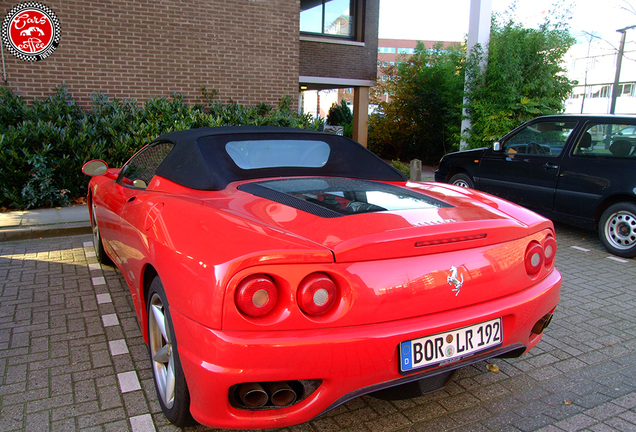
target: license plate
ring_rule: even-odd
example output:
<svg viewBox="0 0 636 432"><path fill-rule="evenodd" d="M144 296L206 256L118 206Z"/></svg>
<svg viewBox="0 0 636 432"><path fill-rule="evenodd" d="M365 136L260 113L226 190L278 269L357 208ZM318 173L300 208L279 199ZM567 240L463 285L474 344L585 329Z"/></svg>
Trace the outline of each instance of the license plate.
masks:
<svg viewBox="0 0 636 432"><path fill-rule="evenodd" d="M400 343L401 372L408 372L418 369L432 367L454 362L491 348L496 347L502 344L503 334L500 317L492 320L451 331L407 341Z"/></svg>

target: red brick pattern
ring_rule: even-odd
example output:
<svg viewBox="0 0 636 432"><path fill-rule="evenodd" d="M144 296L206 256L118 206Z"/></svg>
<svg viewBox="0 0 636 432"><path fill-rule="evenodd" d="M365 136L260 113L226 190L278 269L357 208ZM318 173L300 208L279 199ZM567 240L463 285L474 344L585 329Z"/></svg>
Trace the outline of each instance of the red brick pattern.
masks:
<svg viewBox="0 0 636 432"><path fill-rule="evenodd" d="M89 94L97 91L119 98L133 98L141 102L153 96L170 96L175 92L184 94L188 102L196 102L202 86L219 91L216 99L226 102L231 99L239 104L252 105L262 101L276 106L280 97L287 95L297 98L299 69L299 1L293 0L42 0L56 14L61 24L62 34L59 46L51 56L43 61L31 63L17 59L4 48L4 56L8 78L7 85L27 100L45 97L64 82L74 97L83 104L89 104ZM0 0L1 18L21 0Z"/></svg>

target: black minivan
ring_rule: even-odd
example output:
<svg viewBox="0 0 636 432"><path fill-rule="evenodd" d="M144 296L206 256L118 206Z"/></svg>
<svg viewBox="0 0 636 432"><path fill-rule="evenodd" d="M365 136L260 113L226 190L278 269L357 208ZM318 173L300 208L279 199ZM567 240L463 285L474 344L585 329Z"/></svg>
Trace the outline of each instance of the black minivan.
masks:
<svg viewBox="0 0 636 432"><path fill-rule="evenodd" d="M450 153L441 158L439 169L435 173L435 180L488 192L524 206L555 220L590 229L597 229L601 240L607 250L616 255L630 258L636 256L636 133L636 116L594 115L555 115L536 118L522 125L506 135L490 147Z"/></svg>

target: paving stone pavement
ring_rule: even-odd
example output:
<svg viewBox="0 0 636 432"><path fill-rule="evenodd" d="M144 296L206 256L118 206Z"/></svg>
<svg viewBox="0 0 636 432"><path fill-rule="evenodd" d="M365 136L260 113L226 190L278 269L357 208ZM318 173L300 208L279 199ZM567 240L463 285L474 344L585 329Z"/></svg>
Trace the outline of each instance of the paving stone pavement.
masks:
<svg viewBox="0 0 636 432"><path fill-rule="evenodd" d="M500 372L490 372L485 361L459 371L444 391L411 400L387 402L365 396L352 401L313 421L282 431L366 431L370 432L461 431L636 431L636 260L615 259L604 251L594 233L557 225L558 254L556 263L564 278L561 303L543 339L533 351L518 359L494 360ZM147 353L124 280L116 269L96 263L90 235L0 243L0 431L178 431L164 419L156 398ZM211 430L201 426L186 429L190 432L202 432Z"/></svg>

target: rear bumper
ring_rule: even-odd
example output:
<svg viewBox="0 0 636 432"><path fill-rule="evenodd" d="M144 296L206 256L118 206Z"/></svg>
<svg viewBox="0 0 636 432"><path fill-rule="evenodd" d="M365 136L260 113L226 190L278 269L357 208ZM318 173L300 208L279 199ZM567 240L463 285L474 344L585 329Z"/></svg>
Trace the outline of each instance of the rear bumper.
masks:
<svg viewBox="0 0 636 432"><path fill-rule="evenodd" d="M247 429L283 427L307 421L357 396L459 367L517 349L532 349L540 339L540 335L531 334L531 329L540 318L554 309L558 303L561 280L560 274L555 270L539 283L526 290L482 304L442 313L396 321L356 327L291 331L224 331L208 329L182 315L177 311L171 311L181 361L190 390L192 415L201 423L213 427ZM404 341L455 329L496 318L502 316L503 342L502 347L447 365L407 375L400 374L398 345ZM251 411L235 408L229 403L228 393L231 386L241 383L253 382L304 380L319 379L322 383L315 392L300 402L285 408Z"/></svg>

